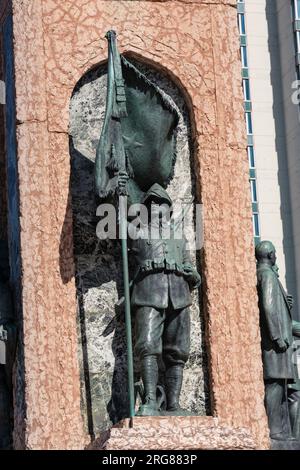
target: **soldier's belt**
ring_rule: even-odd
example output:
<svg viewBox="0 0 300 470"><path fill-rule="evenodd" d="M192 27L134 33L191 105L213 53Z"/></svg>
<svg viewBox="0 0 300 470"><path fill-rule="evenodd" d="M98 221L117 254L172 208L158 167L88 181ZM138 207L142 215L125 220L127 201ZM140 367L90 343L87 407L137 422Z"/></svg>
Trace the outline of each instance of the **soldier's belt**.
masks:
<svg viewBox="0 0 300 470"><path fill-rule="evenodd" d="M145 273L145 272L165 270L172 272L175 272L179 274L184 274L184 272L183 265L175 262L176 261L171 260L161 259L156 259L152 260L146 260L142 263L140 265L140 272Z"/></svg>

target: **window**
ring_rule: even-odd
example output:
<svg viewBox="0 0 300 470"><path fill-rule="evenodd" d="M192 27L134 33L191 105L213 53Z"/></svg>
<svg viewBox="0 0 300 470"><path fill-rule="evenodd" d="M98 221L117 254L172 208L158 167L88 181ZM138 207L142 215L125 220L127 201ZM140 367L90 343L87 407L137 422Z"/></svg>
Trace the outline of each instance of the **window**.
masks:
<svg viewBox="0 0 300 470"><path fill-rule="evenodd" d="M260 237L260 232L259 221L259 217L258 213L254 213L253 216L253 226L254 236L256 237Z"/></svg>
<svg viewBox="0 0 300 470"><path fill-rule="evenodd" d="M250 181L251 189L252 203L256 203L258 202L257 198L257 194L256 181L255 179L251 179Z"/></svg>
<svg viewBox="0 0 300 470"><path fill-rule="evenodd" d="M242 67L246 68L248 67L247 50L245 46L242 46L241 49L241 55L242 63Z"/></svg>
<svg viewBox="0 0 300 470"><path fill-rule="evenodd" d="M247 132L248 136L249 134L251 135L253 134L252 119L251 113L247 112L245 113L246 119L246 124Z"/></svg>
<svg viewBox="0 0 300 470"><path fill-rule="evenodd" d="M244 35L246 34L245 21L245 15L243 14L238 14L238 22L240 35Z"/></svg>
<svg viewBox="0 0 300 470"><path fill-rule="evenodd" d="M250 169L256 168L255 167L255 163L254 150L253 146L248 146L247 148L249 164Z"/></svg>
<svg viewBox="0 0 300 470"><path fill-rule="evenodd" d="M300 31L296 31L296 52L298 52L299 54L300 50Z"/></svg>
<svg viewBox="0 0 300 470"><path fill-rule="evenodd" d="M300 19L300 0L294 0L294 9L295 19Z"/></svg>
<svg viewBox="0 0 300 470"><path fill-rule="evenodd" d="M250 84L249 79L244 79L243 82L244 100L249 101L251 100L250 91Z"/></svg>
<svg viewBox="0 0 300 470"><path fill-rule="evenodd" d="M295 28L294 35L294 46L295 50L296 66L296 75L298 81L300 78L300 71L299 69L300 65L299 61L300 55L300 33L299 29L300 19L300 0L291 0L292 14L292 18L294 21Z"/></svg>
<svg viewBox="0 0 300 470"><path fill-rule="evenodd" d="M255 164L255 156L253 144L253 135L252 112L251 94L250 85L248 64L247 43L246 29L245 6L244 0L237 0L237 16L240 39L240 45L242 68L242 81L244 100L244 106L247 134L247 149L249 165L249 176L252 204L252 215L254 239L257 244L260 238L260 231L258 207L258 201L257 188ZM300 34L299 36L298 46L300 51ZM300 11L300 0L299 1L299 13Z"/></svg>
<svg viewBox="0 0 300 470"><path fill-rule="evenodd" d="M291 4L290 2L292 13L292 20L294 20L294 39L295 59L295 69L296 79L300 81L300 33L299 29L300 23L300 0L291 0ZM300 117L300 108L298 105L298 113Z"/></svg>

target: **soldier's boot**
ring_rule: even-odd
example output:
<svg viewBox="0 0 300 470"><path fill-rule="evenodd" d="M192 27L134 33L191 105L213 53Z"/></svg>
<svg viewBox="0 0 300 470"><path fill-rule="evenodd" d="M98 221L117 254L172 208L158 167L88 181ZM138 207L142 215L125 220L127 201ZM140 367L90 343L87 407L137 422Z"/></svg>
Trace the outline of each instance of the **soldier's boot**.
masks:
<svg viewBox="0 0 300 470"><path fill-rule="evenodd" d="M183 367L175 365L167 368L165 375L165 381L167 401L167 414L170 415L180 416L191 415L192 413L180 407L179 400L182 386L183 376Z"/></svg>
<svg viewBox="0 0 300 470"><path fill-rule="evenodd" d="M300 440L300 429L299 425L300 421L300 391L291 391L293 392L289 394L288 400L289 408L289 414L292 433L293 437L299 440Z"/></svg>
<svg viewBox="0 0 300 470"><path fill-rule="evenodd" d="M165 375L166 394L167 398L167 411L174 411L180 408L179 402L180 394L182 386L183 374L183 367L179 366L172 366L167 369Z"/></svg>
<svg viewBox="0 0 300 470"><path fill-rule="evenodd" d="M144 357L141 361L141 374L144 387L144 403L140 405L137 416L156 416L160 414L157 403L156 395L157 391L158 375L158 366L157 357L153 355Z"/></svg>

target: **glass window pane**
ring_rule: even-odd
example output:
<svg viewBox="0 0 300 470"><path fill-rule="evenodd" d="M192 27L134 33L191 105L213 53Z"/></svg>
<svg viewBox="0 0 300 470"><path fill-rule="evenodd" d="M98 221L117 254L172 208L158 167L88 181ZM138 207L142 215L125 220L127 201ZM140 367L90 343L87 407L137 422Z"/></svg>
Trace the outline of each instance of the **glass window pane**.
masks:
<svg viewBox="0 0 300 470"><path fill-rule="evenodd" d="M260 236L259 219L258 213L254 213L253 216L253 228L255 238Z"/></svg>
<svg viewBox="0 0 300 470"><path fill-rule="evenodd" d="M246 101L250 101L251 100L250 93L250 84L249 79L245 79L244 78L243 83L244 98Z"/></svg>
<svg viewBox="0 0 300 470"><path fill-rule="evenodd" d="M245 21L245 15L243 14L238 14L238 21L239 27L239 31L241 35L245 35L246 34Z"/></svg>
<svg viewBox="0 0 300 470"><path fill-rule="evenodd" d="M246 117L246 124L247 130L247 134L253 134L252 122L252 118L251 113L245 113Z"/></svg>
<svg viewBox="0 0 300 470"><path fill-rule="evenodd" d="M248 67L247 52L246 47L244 46L241 47L241 52L242 66L244 67Z"/></svg>
<svg viewBox="0 0 300 470"><path fill-rule="evenodd" d="M296 51L299 52L300 52L300 33L298 30L296 33L296 47L297 47Z"/></svg>
<svg viewBox="0 0 300 470"><path fill-rule="evenodd" d="M298 48L297 41L297 36L295 33L293 36L293 39L295 51L296 53Z"/></svg>
<svg viewBox="0 0 300 470"><path fill-rule="evenodd" d="M250 168L255 168L255 163L254 152L254 148L252 146L248 146L247 149L248 153L249 165Z"/></svg>
<svg viewBox="0 0 300 470"><path fill-rule="evenodd" d="M251 181L250 179L251 189L252 203L257 203L257 196L256 181L252 179Z"/></svg>
<svg viewBox="0 0 300 470"><path fill-rule="evenodd" d="M298 20L300 17L300 0L296 0L294 1L295 5L295 16Z"/></svg>

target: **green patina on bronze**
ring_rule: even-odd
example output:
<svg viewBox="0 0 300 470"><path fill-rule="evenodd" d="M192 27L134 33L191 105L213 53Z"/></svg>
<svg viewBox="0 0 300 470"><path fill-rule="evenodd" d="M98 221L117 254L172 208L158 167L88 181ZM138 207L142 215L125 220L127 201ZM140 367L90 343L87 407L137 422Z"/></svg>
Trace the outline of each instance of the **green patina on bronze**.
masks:
<svg viewBox="0 0 300 470"><path fill-rule="evenodd" d="M276 251L274 245L269 241L262 241L256 247L255 251L257 262L257 285L259 302L263 365L265 385L265 404L268 417L271 439L284 441L293 440L288 412L287 393L287 382L298 378L296 369L293 363L293 327L291 311L292 307L292 297L287 295L279 279L278 270L276 263Z"/></svg>
<svg viewBox="0 0 300 470"><path fill-rule="evenodd" d="M297 379L288 385L288 393L289 411L292 431L293 435L296 439L300 440L300 379ZM293 334L296 341L295 354L296 355L299 348L300 328L300 322L294 320L292 324L293 330Z"/></svg>
<svg viewBox="0 0 300 470"><path fill-rule="evenodd" d="M14 324L14 319L11 292L8 282L9 277L8 250L5 242L0 242L0 449L8 449L12 448L12 402L13 398L12 387L12 372L15 355L16 341L16 328Z"/></svg>
<svg viewBox="0 0 300 470"><path fill-rule="evenodd" d="M126 158L126 171L129 176L128 189L131 202L139 202L142 196L155 182L166 188L173 175L176 158L175 141L175 131L179 118L177 111L160 89L143 75L129 60L119 54L116 44L116 33L110 30L107 34L109 44L108 83L106 113L101 135L96 153L95 172L96 193L102 198L113 195L117 189L116 173L121 170L120 165L120 156L125 148Z"/></svg>
<svg viewBox="0 0 300 470"><path fill-rule="evenodd" d="M192 302L190 291L198 287L201 282L200 276L193 267L184 237L177 239L175 235L174 227L162 211L162 204L172 206L172 202L166 191L159 184L154 184L145 195L143 201L151 214L148 223L141 228L141 235L146 234L139 239L131 241L130 247L136 270L132 291L131 303L135 313L136 341L135 352L140 361L143 386L143 402L138 411L138 415L143 416L164 414L177 415L192 414L180 407L180 394L182 386L184 366L189 356L190 340L190 316L189 307ZM164 231L170 228L168 238L164 238Z"/></svg>
<svg viewBox="0 0 300 470"><path fill-rule="evenodd" d="M126 235L128 222L119 210L119 222L121 226L124 285L124 296L127 343L130 416L134 416L132 380L133 375L131 343L131 306L134 311L136 330L135 352L140 361L143 386L142 403L138 412L141 416L164 414L182 415L190 413L180 408L179 399L182 385L183 369L189 355L190 333L190 323L189 308L191 301L190 290L198 287L202 279L192 265L184 238L174 240L174 226L170 224L170 236L167 240L162 235L163 218L159 216L155 219L159 235L154 238L148 237L130 242L132 260L135 267L135 274L131 283L132 292L129 300L129 288ZM115 32L109 31L106 36L109 44L107 100L105 118L96 154L95 169L96 194L102 199L110 198L116 202L119 195L119 209L122 205L122 197L128 197L129 204L140 202L157 212L162 204L173 205L171 200L165 189L172 178L176 159L175 144L175 132L179 117L176 110L165 95L132 64L118 53ZM151 232L152 219L146 221L144 228Z"/></svg>

